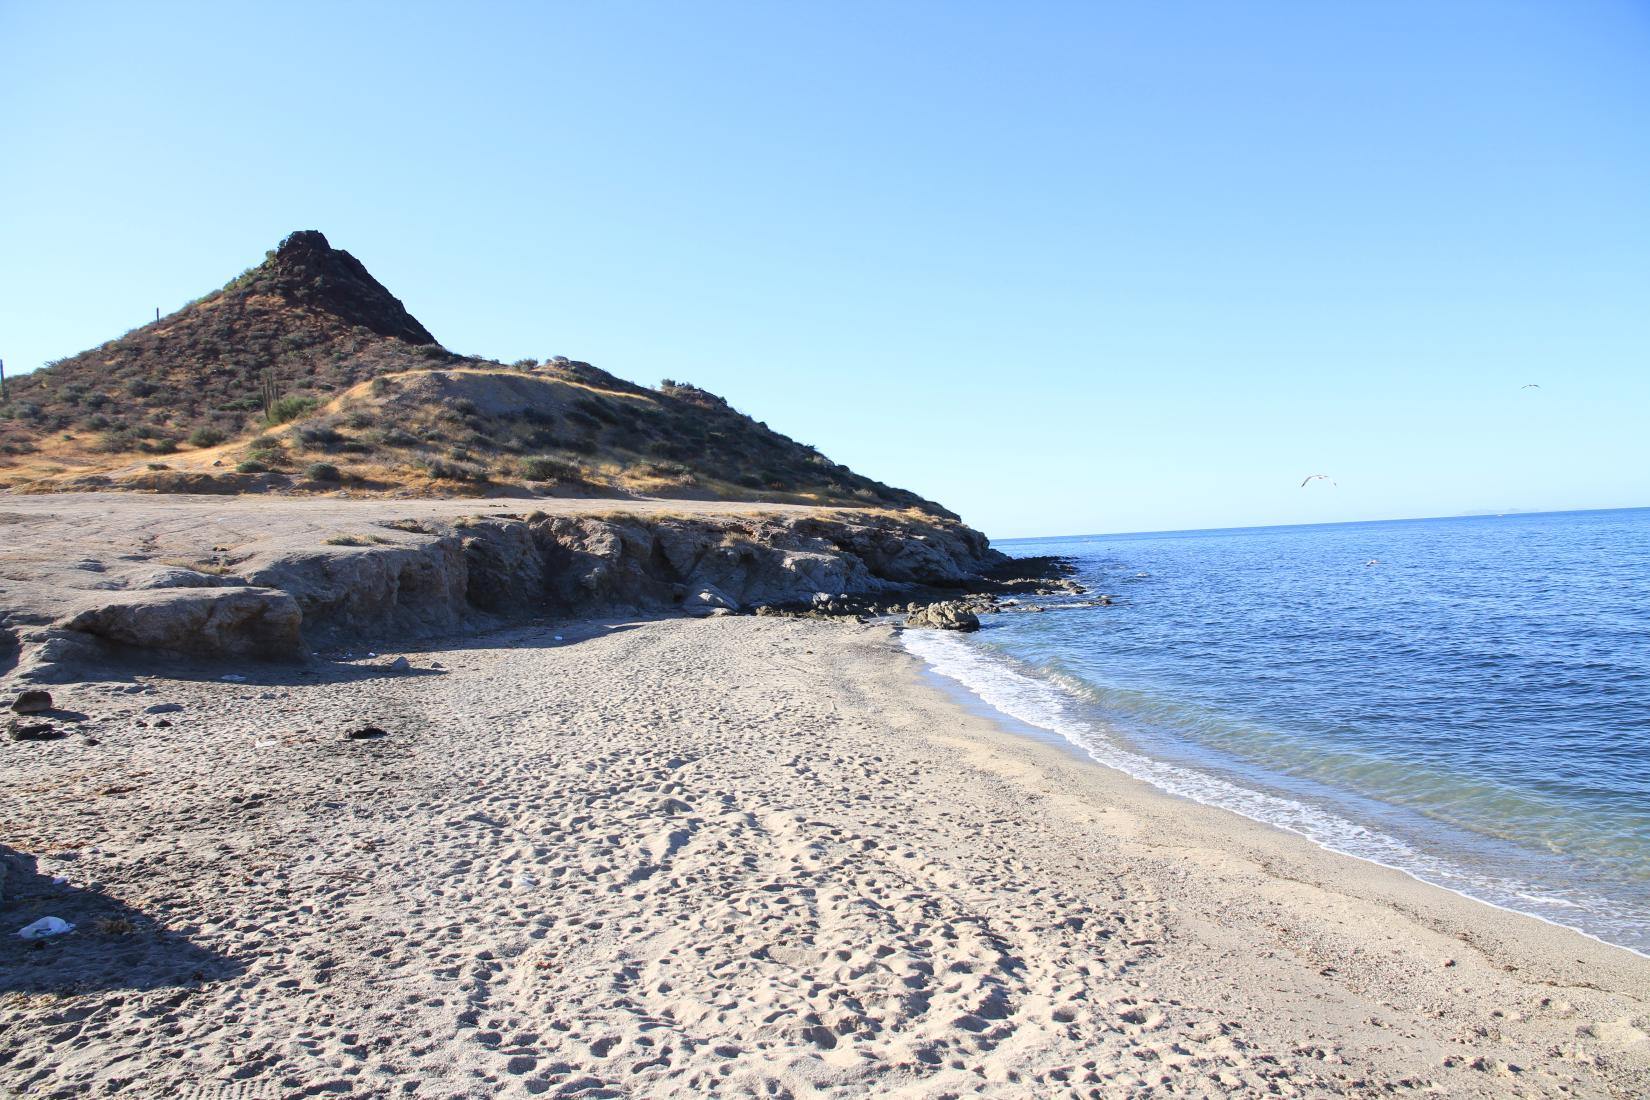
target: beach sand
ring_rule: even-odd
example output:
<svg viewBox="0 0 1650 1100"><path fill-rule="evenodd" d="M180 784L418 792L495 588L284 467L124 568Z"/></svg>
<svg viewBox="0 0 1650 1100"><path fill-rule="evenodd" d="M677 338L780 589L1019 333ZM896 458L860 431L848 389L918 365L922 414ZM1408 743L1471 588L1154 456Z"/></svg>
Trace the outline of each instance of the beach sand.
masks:
<svg viewBox="0 0 1650 1100"><path fill-rule="evenodd" d="M1643 1096L1650 1092L1650 961L1547 924L1493 909L1230 814L1167 796L1051 744L1006 731L934 687L886 626L732 618L563 624L477 636L407 654L414 672L389 672L380 657L298 668L244 667L245 683L166 675L53 688L61 707L86 714L81 734L52 742L0 742L0 843L14 852L0 922L0 1092L24 1096L849 1097L1256 1095ZM46 913L76 922L74 933L29 944L15 930ZM341 732L368 723L387 735L346 742Z"/></svg>

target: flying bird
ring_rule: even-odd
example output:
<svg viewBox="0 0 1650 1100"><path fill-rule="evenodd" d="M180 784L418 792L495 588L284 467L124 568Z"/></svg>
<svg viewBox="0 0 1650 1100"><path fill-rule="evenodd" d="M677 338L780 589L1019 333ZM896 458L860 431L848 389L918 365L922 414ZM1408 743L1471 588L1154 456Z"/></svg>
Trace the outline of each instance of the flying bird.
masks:
<svg viewBox="0 0 1650 1100"><path fill-rule="evenodd" d="M1300 483L1303 488L1312 481L1320 479L1329 480L1333 487L1337 484L1326 474L1315 474L1309 475Z"/></svg>
<svg viewBox="0 0 1650 1100"><path fill-rule="evenodd" d="M1541 388L1539 384L1526 384L1520 387L1521 389L1536 388Z"/></svg>

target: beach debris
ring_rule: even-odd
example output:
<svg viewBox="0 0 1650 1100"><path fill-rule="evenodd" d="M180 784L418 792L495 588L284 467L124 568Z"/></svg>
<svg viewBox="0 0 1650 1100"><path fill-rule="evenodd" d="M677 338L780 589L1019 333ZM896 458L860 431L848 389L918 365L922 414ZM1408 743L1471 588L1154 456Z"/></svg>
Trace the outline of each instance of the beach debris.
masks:
<svg viewBox="0 0 1650 1100"><path fill-rule="evenodd" d="M371 725L366 725L346 730L343 735L344 740L360 740L381 738L387 736L386 731L379 727Z"/></svg>
<svg viewBox="0 0 1650 1100"><path fill-rule="evenodd" d="M41 741L54 740L63 736L63 731L50 722L23 722L13 719L7 723L7 736L14 741Z"/></svg>
<svg viewBox="0 0 1650 1100"><path fill-rule="evenodd" d="M181 712L184 708L181 704L173 703L161 703L152 705L146 708L144 713L154 715L173 713Z"/></svg>
<svg viewBox="0 0 1650 1100"><path fill-rule="evenodd" d="M18 933L20 937L29 940L40 939L70 932L74 930L74 925L58 917L52 916L45 916L23 927Z"/></svg>
<svg viewBox="0 0 1650 1100"><path fill-rule="evenodd" d="M233 683L241 683L246 681L246 676L238 674L225 674L219 678L222 682Z"/></svg>
<svg viewBox="0 0 1650 1100"><path fill-rule="evenodd" d="M1327 474L1319 473L1308 475L1300 484L1303 489L1306 485L1315 480L1328 480L1332 486L1338 485Z"/></svg>
<svg viewBox="0 0 1650 1100"><path fill-rule="evenodd" d="M47 691L38 689L24 690L12 701L11 708L15 713L24 715L44 713L54 709L52 695Z"/></svg>

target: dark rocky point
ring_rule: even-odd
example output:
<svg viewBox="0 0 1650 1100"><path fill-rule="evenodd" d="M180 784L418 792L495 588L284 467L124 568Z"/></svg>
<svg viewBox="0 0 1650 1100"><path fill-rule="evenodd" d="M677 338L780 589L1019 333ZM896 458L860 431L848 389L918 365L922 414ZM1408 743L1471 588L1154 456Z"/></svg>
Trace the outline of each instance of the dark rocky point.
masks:
<svg viewBox="0 0 1650 1100"><path fill-rule="evenodd" d="M908 616L906 625L910 627L960 631L965 632L977 631L980 627L979 618L972 612L964 609L954 603L942 602L920 608Z"/></svg>
<svg viewBox="0 0 1650 1100"><path fill-rule="evenodd" d="M415 345L435 344L435 337L349 252L331 247L323 234L315 230L296 231L283 240L267 266L266 288L294 304L320 308L350 324Z"/></svg>

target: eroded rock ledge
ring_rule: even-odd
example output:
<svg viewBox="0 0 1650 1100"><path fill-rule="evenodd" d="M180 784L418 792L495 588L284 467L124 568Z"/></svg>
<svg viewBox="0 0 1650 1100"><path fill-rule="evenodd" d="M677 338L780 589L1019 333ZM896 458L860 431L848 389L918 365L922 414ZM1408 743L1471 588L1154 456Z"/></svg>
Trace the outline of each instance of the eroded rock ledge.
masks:
<svg viewBox="0 0 1650 1100"><path fill-rule="evenodd" d="M219 574L171 568L134 577L131 587L83 595L69 611L38 627L19 631L18 679L48 681L81 675L87 662L108 658L112 649L213 658L302 660L321 647L446 634L523 618L672 613L725 614L747 612L841 616L907 611L913 605L983 593L1076 591L1054 559L1015 560L992 550L983 534L955 522L885 516L554 516L534 514L377 522L306 548L287 547L250 556Z"/></svg>

